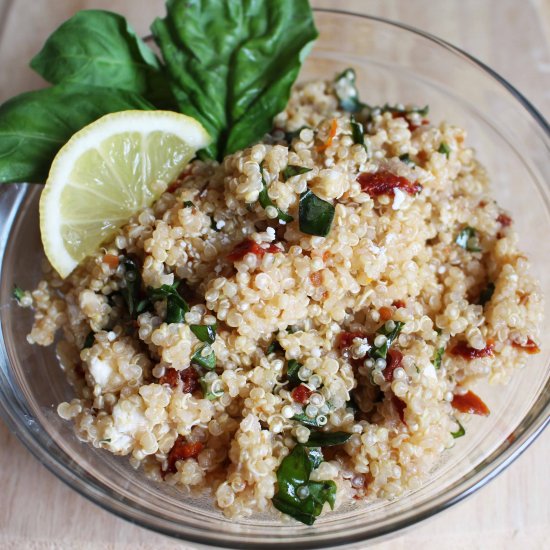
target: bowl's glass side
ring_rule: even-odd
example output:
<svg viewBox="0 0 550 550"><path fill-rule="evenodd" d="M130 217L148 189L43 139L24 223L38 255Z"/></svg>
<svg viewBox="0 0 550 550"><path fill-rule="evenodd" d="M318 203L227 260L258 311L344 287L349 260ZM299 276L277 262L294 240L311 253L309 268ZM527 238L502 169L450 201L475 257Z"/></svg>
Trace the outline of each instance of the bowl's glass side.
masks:
<svg viewBox="0 0 550 550"><path fill-rule="evenodd" d="M69 425L55 414L56 405L72 395L52 350L29 346L25 339L31 320L30 312L17 308L10 297L14 282L29 289L39 281L42 256L37 227L37 204L39 187L13 186L0 189L0 395L3 417L34 454L59 477L102 506L134 522L171 535L208 544L240 548L288 544L302 548L344 544L388 534L435 513L473 491L501 470L537 435L549 417L549 347L533 358L527 368L516 373L511 384L505 387L482 387L480 391L493 412L489 418L473 418L467 427L468 432L446 456L431 481L420 490L397 501L343 508L320 519L313 529L293 522L281 526L276 517L260 516L239 521L227 520L208 503L208 498L186 498L170 487L150 482L139 472L132 469L125 457L114 457L78 441ZM470 139L491 176L498 201L512 212L524 250L529 254L546 296L550 296L550 278L545 272L545 263L550 256L550 239L540 239L540 233L550 233L550 197L547 183L550 179L550 141L548 130L513 94L466 56L425 36L382 21L331 12L317 12L316 20L321 34L300 78L328 78L348 66L355 67L363 100L373 105L388 102L430 104L432 121L444 119L468 129ZM543 332L548 333L549 314Z"/></svg>

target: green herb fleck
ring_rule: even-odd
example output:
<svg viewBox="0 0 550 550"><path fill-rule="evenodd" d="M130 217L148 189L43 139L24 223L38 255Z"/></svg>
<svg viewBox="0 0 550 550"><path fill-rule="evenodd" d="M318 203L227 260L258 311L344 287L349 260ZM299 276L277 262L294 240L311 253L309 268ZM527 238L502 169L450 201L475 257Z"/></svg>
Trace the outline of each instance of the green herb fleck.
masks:
<svg viewBox="0 0 550 550"><path fill-rule="evenodd" d="M440 369L443 355L444 355L445 350L445 346L440 346L436 351L433 358L432 363L436 370Z"/></svg>
<svg viewBox="0 0 550 550"><path fill-rule="evenodd" d="M190 207L194 207L194 203L191 201L184 201L183 206L187 208Z"/></svg>
<svg viewBox="0 0 550 550"><path fill-rule="evenodd" d="M412 160L411 159L409 153L406 153L399 156L399 158L400 160L410 166L416 166L416 163Z"/></svg>
<svg viewBox="0 0 550 550"><path fill-rule="evenodd" d="M274 338L272 342L269 345L266 350L266 355L270 355L271 354L279 351L283 351L282 347L276 338Z"/></svg>
<svg viewBox="0 0 550 550"><path fill-rule="evenodd" d="M380 109L381 113L389 112L393 114L400 114L407 115L411 114L416 113L423 117L427 116L429 112L429 106L427 105L423 107L415 107L407 108L394 106L387 103L381 107L373 107L372 110Z"/></svg>
<svg viewBox="0 0 550 550"><path fill-rule="evenodd" d="M455 241L457 245L468 251L473 252L480 252L479 241L476 229L468 226L460 231Z"/></svg>
<svg viewBox="0 0 550 550"><path fill-rule="evenodd" d="M495 290L495 286L493 282L489 282L487 286L481 293L478 302L478 304L483 306L488 302L490 301L493 295Z"/></svg>
<svg viewBox="0 0 550 550"><path fill-rule="evenodd" d="M194 335L202 342L206 343L211 344L215 341L217 325L213 324L214 325L190 325L190 328Z"/></svg>
<svg viewBox="0 0 550 550"><path fill-rule="evenodd" d="M464 436L466 432L465 431L464 427L462 425L459 421L456 421L459 427L459 429L455 432L451 432L452 437L456 439L457 438Z"/></svg>
<svg viewBox="0 0 550 550"><path fill-rule="evenodd" d="M200 378L200 383L204 398L211 401L217 399L223 395L223 390L213 391L213 385L218 379L213 380L215 381L209 381L205 380L205 376Z"/></svg>
<svg viewBox="0 0 550 550"><path fill-rule="evenodd" d="M294 165L288 165L283 171L283 179L285 182L291 177L292 177L310 172L313 169L302 166Z"/></svg>
<svg viewBox="0 0 550 550"><path fill-rule="evenodd" d="M302 193L300 197L299 210L299 227L301 232L311 235L326 237L330 231L335 213L335 207L330 203L316 196L310 189Z"/></svg>
<svg viewBox="0 0 550 550"><path fill-rule="evenodd" d="M352 434L350 433L338 431L339 432L329 432L311 431L308 441L303 444L307 447L326 447L331 446L340 445L344 443L350 438Z"/></svg>
<svg viewBox="0 0 550 550"><path fill-rule="evenodd" d="M215 369L216 365L216 357L215 353L212 349L209 344L203 344L194 354L191 358L191 362L202 367L206 369L211 370Z"/></svg>
<svg viewBox="0 0 550 550"><path fill-rule="evenodd" d="M394 323L394 328L390 330L387 329L385 324L378 328L377 333L386 336L386 342L381 346L377 347L373 345L369 351L369 354L372 359L383 358L381 359L386 359L388 349L390 348L393 342L397 337L401 331L404 325L403 322L398 321Z"/></svg>
<svg viewBox="0 0 550 550"><path fill-rule="evenodd" d="M313 449L307 450L303 445L297 444L290 454L283 459L277 472L278 489L272 501L274 506L280 511L307 525L312 525L321 512L326 501L334 508L336 493L336 484L332 481L310 481L311 472L318 467L323 458L320 449Z"/></svg>
<svg viewBox="0 0 550 550"><path fill-rule="evenodd" d="M449 157L451 150L449 146L446 142L441 142L438 152L442 154L445 154L447 158Z"/></svg>
<svg viewBox="0 0 550 550"><path fill-rule="evenodd" d="M12 293L13 298L19 303L17 304L21 304L21 300L23 299L25 292L24 290L19 287L15 285L14 286Z"/></svg>
<svg viewBox="0 0 550 550"><path fill-rule="evenodd" d="M296 386L301 384L301 380L298 376L298 371L303 365L294 359L290 359L288 363L287 370L287 378L289 382L289 387L292 388Z"/></svg>
<svg viewBox="0 0 550 550"><path fill-rule="evenodd" d="M86 337L82 349L86 349L92 347L95 341L95 333L91 330Z"/></svg>
<svg viewBox="0 0 550 550"><path fill-rule="evenodd" d="M177 280L171 285L165 284L158 288L154 289L151 287L148 288L148 296L150 303L160 300L167 299L167 306L166 321L168 324L175 323L183 323L185 319L184 320L185 313L189 312L189 306L185 300L181 296L178 292L177 289L181 281Z"/></svg>

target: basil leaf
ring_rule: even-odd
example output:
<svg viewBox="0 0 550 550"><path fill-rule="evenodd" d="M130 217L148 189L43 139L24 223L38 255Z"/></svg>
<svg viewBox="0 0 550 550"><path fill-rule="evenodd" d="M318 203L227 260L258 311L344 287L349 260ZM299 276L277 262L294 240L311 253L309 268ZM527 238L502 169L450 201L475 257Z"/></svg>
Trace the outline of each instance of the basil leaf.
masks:
<svg viewBox="0 0 550 550"><path fill-rule="evenodd" d="M176 323L183 323L185 320L185 315L190 309L187 303L178 292L177 289L181 281L177 280L171 285L165 284L158 288L149 288L148 290L149 300L152 302L165 299L167 300L166 322L169 324Z"/></svg>
<svg viewBox="0 0 550 550"><path fill-rule="evenodd" d="M366 148L365 146L364 133L363 125L355 120L352 114L350 118L350 123L352 131L352 137L355 144L359 144Z"/></svg>
<svg viewBox="0 0 550 550"><path fill-rule="evenodd" d="M95 333L91 330L86 337L82 349L86 349L92 347L95 341Z"/></svg>
<svg viewBox="0 0 550 550"><path fill-rule="evenodd" d="M405 153L405 154L399 156L399 159L407 164L411 166L416 166L415 162L410 159L410 157L409 153Z"/></svg>
<svg viewBox="0 0 550 550"><path fill-rule="evenodd" d="M286 223L291 223L294 219L292 216L286 213L279 209L269 196L266 182L264 178L262 165L260 166L262 185L263 186L258 199L260 204L264 209L270 206L276 208L277 212L277 218Z"/></svg>
<svg viewBox="0 0 550 550"><path fill-rule="evenodd" d="M449 157L451 150L449 146L446 142L441 142L439 149L438 147L438 152L442 154L445 154L447 158Z"/></svg>
<svg viewBox="0 0 550 550"><path fill-rule="evenodd" d="M167 0L167 17L153 22L152 31L161 51L172 82L172 90L181 111L200 121L213 139L213 143L203 152L203 156L222 160L224 156L248 146L257 141L271 129L274 116L284 109L302 63L318 33L314 25L311 9L307 0L280 0L276 2L208 0L192 2L185 0Z"/></svg>
<svg viewBox="0 0 550 550"><path fill-rule="evenodd" d="M380 327L377 331L377 334L381 334L386 336L386 342L381 346L377 347L373 345L369 350L369 354L371 358L375 359L379 358L386 359L388 349L390 348L393 342L397 337L401 331L405 323L398 321L394 322L395 326L392 330L388 330L385 324Z"/></svg>
<svg viewBox="0 0 550 550"><path fill-rule="evenodd" d="M344 443L350 438L352 434L350 433L338 431L339 432L323 432L318 431L314 432L311 432L308 441L302 445L309 447L324 447L331 446L340 445Z"/></svg>
<svg viewBox="0 0 550 550"><path fill-rule="evenodd" d="M138 303L140 306L141 284L141 277L140 268L136 260L127 256L122 262L125 268L124 278L126 286L120 291L125 302L129 315L133 318L135 318L139 312Z"/></svg>
<svg viewBox="0 0 550 550"><path fill-rule="evenodd" d="M312 418L308 416L304 413L300 413L293 416L292 419L308 427L318 428L322 428L321 427L318 423L316 417Z"/></svg>
<svg viewBox="0 0 550 550"><path fill-rule="evenodd" d="M455 241L457 245L468 251L473 252L480 252L481 248L479 247L479 243L476 229L468 226L460 231Z"/></svg>
<svg viewBox="0 0 550 550"><path fill-rule="evenodd" d="M213 382L206 381L204 377L200 377L200 383L204 398L205 398L211 401L217 399L223 395L223 390L217 391L213 391Z"/></svg>
<svg viewBox="0 0 550 550"><path fill-rule="evenodd" d="M445 351L445 347L444 346L440 347L436 350L436 351L432 362L436 370L440 369L443 355Z"/></svg>
<svg viewBox="0 0 550 550"><path fill-rule="evenodd" d="M216 335L216 330L217 326L215 324L211 325L190 325L191 330L200 341L206 343L211 344L215 341Z"/></svg>
<svg viewBox="0 0 550 550"><path fill-rule="evenodd" d="M334 81L334 88L335 94L339 101L339 107L345 111L353 113L360 111L363 107L367 107L359 99L359 94L356 85L356 75L354 69L348 68L338 75L336 77Z"/></svg>
<svg viewBox="0 0 550 550"><path fill-rule="evenodd" d="M451 432L452 437L456 439L457 438L464 436L466 432L465 431L464 427L462 425L459 421L456 421L459 427L459 429L455 432Z"/></svg>
<svg viewBox="0 0 550 550"><path fill-rule="evenodd" d="M289 165L284 169L283 173L283 177L284 181L286 181L291 177L298 175L304 174L312 170L313 169L302 166L293 165Z"/></svg>
<svg viewBox="0 0 550 550"><path fill-rule="evenodd" d="M297 130L285 132L285 141L290 145L293 140L294 139L298 137L303 129L310 129L310 127L305 125L304 125L297 129Z"/></svg>
<svg viewBox="0 0 550 550"><path fill-rule="evenodd" d="M495 290L495 286L493 282L489 282L487 286L481 293L478 302L478 304L483 306L488 302L490 301L493 295Z"/></svg>
<svg viewBox="0 0 550 550"><path fill-rule="evenodd" d="M52 160L58 151L75 132L108 113L132 109L146 110L154 108L151 104L136 94L126 91L70 84L63 85L19 95L0 106L0 183L21 182L43 183L47 178Z"/></svg>
<svg viewBox="0 0 550 550"><path fill-rule="evenodd" d="M330 231L335 213L335 207L330 203L316 196L310 189L302 193L300 197L299 208L299 227L302 232L306 234L325 237Z"/></svg>
<svg viewBox="0 0 550 550"><path fill-rule="evenodd" d="M314 501L315 505L314 509L315 511L314 516L320 515L323 506L325 502L329 503L332 509L334 508L336 493L336 485L334 481L330 480L330 481L309 482L308 487L310 491L310 498Z"/></svg>
<svg viewBox="0 0 550 550"><path fill-rule="evenodd" d="M191 358L191 362L209 370L213 370L216 366L216 356L209 344L203 344L194 354Z"/></svg>
<svg viewBox="0 0 550 550"><path fill-rule="evenodd" d="M51 84L70 83L120 89L136 93L164 106L171 104L167 79L162 75L161 66L154 54L136 34L124 17L118 14L101 10L84 10L78 12L71 18L62 24L47 40L41 51L32 60L29 66Z"/></svg>
<svg viewBox="0 0 550 550"><path fill-rule="evenodd" d="M12 293L13 298L20 304L24 296L24 290L19 287L15 285L14 286Z"/></svg>
<svg viewBox="0 0 550 550"><path fill-rule="evenodd" d="M302 383L298 375L298 371L303 365L294 359L291 360L289 360L287 368L287 378L289 382L289 387L294 387Z"/></svg>

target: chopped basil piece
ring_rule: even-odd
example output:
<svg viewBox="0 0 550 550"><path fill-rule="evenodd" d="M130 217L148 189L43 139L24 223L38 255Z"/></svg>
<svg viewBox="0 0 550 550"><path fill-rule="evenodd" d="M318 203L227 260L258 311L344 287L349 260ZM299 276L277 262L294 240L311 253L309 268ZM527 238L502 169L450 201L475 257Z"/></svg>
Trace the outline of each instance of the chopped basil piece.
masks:
<svg viewBox="0 0 550 550"><path fill-rule="evenodd" d="M266 182L263 175L263 168L264 167L260 166L262 185L263 186L258 199L261 206L265 209L270 206L276 208L277 212L277 218L286 223L291 223L294 219L292 216L286 213L279 209L269 196Z"/></svg>
<svg viewBox="0 0 550 550"><path fill-rule="evenodd" d="M183 206L187 208L188 207L194 207L194 203L190 201L184 201Z"/></svg>
<svg viewBox="0 0 550 550"><path fill-rule="evenodd" d="M369 350L369 354L372 359L383 358L381 359L386 359L388 349L390 348L393 342L397 337L401 331L405 323L398 321L394 322L395 326L391 331L386 328L386 324L382 325L377 331L377 334L381 334L386 336L386 342L381 346L377 347L373 345Z"/></svg>
<svg viewBox="0 0 550 550"><path fill-rule="evenodd" d="M429 106L427 105L421 108L420 107L402 108L397 106L393 106L387 103L381 107L375 107L371 109L373 110L380 109L381 114L387 112L406 115L416 113L423 117L427 116L429 112Z"/></svg>
<svg viewBox="0 0 550 550"><path fill-rule="evenodd" d="M330 203L316 196L310 189L302 193L300 197L299 210L299 227L302 232L306 234L324 237L330 232L335 213L335 207Z"/></svg>
<svg viewBox="0 0 550 550"><path fill-rule="evenodd" d="M324 503L327 502L334 508L336 493L336 485L334 481L310 481L311 472L322 462L322 453L317 449L307 450L303 445L297 444L290 454L283 459L277 472L278 490L272 500L274 506L280 511L307 525L312 525L316 519L321 513Z"/></svg>
<svg viewBox="0 0 550 550"><path fill-rule="evenodd" d="M291 177L298 175L304 174L311 171L312 169L307 167L295 165L288 165L283 171L283 178L285 182Z"/></svg>
<svg viewBox="0 0 550 550"><path fill-rule="evenodd" d="M216 357L214 352L209 344L203 344L194 354L191 358L191 362L209 370L213 370L216 366Z"/></svg>
<svg viewBox="0 0 550 550"><path fill-rule="evenodd" d="M94 344L95 340L95 333L91 330L86 337L83 345L82 349L86 349L91 347Z"/></svg>
<svg viewBox="0 0 550 550"><path fill-rule="evenodd" d="M495 290L495 286L493 282L489 282L487 286L481 293L478 302L478 304L483 306L488 302L490 301L493 295Z"/></svg>
<svg viewBox="0 0 550 550"><path fill-rule="evenodd" d="M410 157L409 153L406 153L399 156L399 158L400 160L410 166L416 166L415 162L410 159Z"/></svg>
<svg viewBox="0 0 550 550"><path fill-rule="evenodd" d="M308 126L304 125L294 131L291 131L285 132L285 141L290 144L295 138L299 137L300 134L303 129L310 129Z"/></svg>
<svg viewBox="0 0 550 550"><path fill-rule="evenodd" d="M443 355L444 355L445 350L445 346L441 346L436 350L432 363L436 370L440 369Z"/></svg>
<svg viewBox="0 0 550 550"><path fill-rule="evenodd" d="M166 299L167 301L167 306L166 321L168 324L175 323L180 323L184 322L185 313L189 312L189 306L185 300L180 295L177 290L177 288L181 281L177 280L171 285L166 284L156 289L149 287L148 294L150 302Z"/></svg>
<svg viewBox="0 0 550 550"><path fill-rule="evenodd" d="M125 279L126 286L120 290L126 304L128 312L131 317L136 317L139 312L138 305L140 303L141 289L141 276L139 267L137 261L129 257L125 257L122 262L125 268L124 281Z"/></svg>
<svg viewBox="0 0 550 550"><path fill-rule="evenodd" d="M15 285L14 286L12 293L13 298L20 304L21 304L21 300L23 299L25 291L19 287Z"/></svg>
<svg viewBox="0 0 550 550"><path fill-rule="evenodd" d="M217 324L211 325L190 325L190 329L199 340L206 343L211 344L213 343L216 337Z"/></svg>
<svg viewBox="0 0 550 550"><path fill-rule="evenodd" d="M438 152L442 154L445 154L447 158L449 157L451 150L449 146L446 142L441 142Z"/></svg>
<svg viewBox="0 0 550 550"><path fill-rule="evenodd" d="M350 118L350 123L352 131L352 137L355 144L362 145L366 149L364 137L364 129L361 123L356 121L352 114Z"/></svg>
<svg viewBox="0 0 550 550"><path fill-rule="evenodd" d="M324 447L331 446L340 445L344 443L350 438L352 434L350 433L338 431L339 432L326 432L314 431L316 432L311 432L308 441L303 446L310 447Z"/></svg>
<svg viewBox="0 0 550 550"><path fill-rule="evenodd" d="M464 427L462 425L459 421L456 421L459 427L459 429L455 432L451 432L452 437L456 439L457 438L464 436L466 432L465 431Z"/></svg>
<svg viewBox="0 0 550 550"><path fill-rule="evenodd" d="M363 109L366 105L359 100L359 96L356 84L356 75L354 69L348 68L338 75L336 77L334 81L334 88L335 94L339 101L339 107L345 111L353 113L357 112Z"/></svg>
<svg viewBox="0 0 550 550"><path fill-rule="evenodd" d="M289 387L294 387L300 384L302 382L298 376L298 372L302 365L303 364L299 363L294 359L293 359L288 362L287 371L287 378L289 382Z"/></svg>
<svg viewBox="0 0 550 550"><path fill-rule="evenodd" d="M455 241L457 245L468 251L473 252L480 252L479 242L476 229L468 226L461 230L457 237Z"/></svg>
<svg viewBox="0 0 550 550"><path fill-rule="evenodd" d="M216 399L222 396L224 392L221 389L216 391L213 387L215 383L216 383L218 379L211 381L206 381L204 377L200 377L200 383L204 398L211 401Z"/></svg>
<svg viewBox="0 0 550 550"><path fill-rule="evenodd" d="M292 419L308 427L318 428L322 428L321 427L318 423L316 417L312 418L308 416L304 413L300 413L293 416Z"/></svg>

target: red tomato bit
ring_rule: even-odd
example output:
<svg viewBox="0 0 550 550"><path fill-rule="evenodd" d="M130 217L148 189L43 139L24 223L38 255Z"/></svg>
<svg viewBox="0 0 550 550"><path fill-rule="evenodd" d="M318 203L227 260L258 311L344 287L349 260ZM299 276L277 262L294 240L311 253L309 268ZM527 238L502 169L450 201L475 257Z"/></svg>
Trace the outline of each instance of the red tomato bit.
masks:
<svg viewBox="0 0 550 550"><path fill-rule="evenodd" d="M251 239L248 239L235 246L234 250L226 257L233 262L242 260L247 254L251 253L256 255L260 258L264 256L267 253L274 253L281 252L280 248L273 244L270 244L265 248L260 245Z"/></svg>
<svg viewBox="0 0 550 550"><path fill-rule="evenodd" d="M305 404L313 392L313 391L306 386L302 384L292 390L291 395L294 401L301 404Z"/></svg>
<svg viewBox="0 0 550 550"><path fill-rule="evenodd" d="M401 366L403 355L400 351L390 348L387 353L386 366L384 370L384 377L386 381L391 382L393 381L394 370Z"/></svg>
<svg viewBox="0 0 550 550"><path fill-rule="evenodd" d="M360 332L341 332L338 336L338 346L340 350L347 348L351 346L355 338L365 338L368 336L364 333Z"/></svg>
<svg viewBox="0 0 550 550"><path fill-rule="evenodd" d="M397 308L402 308L406 307L406 303L402 300L396 300L393 302L393 306Z"/></svg>
<svg viewBox="0 0 550 550"><path fill-rule="evenodd" d="M405 178L384 170L379 170L378 172L372 173L365 172L360 174L357 179L361 186L362 190L366 192L372 197L388 194L393 196L396 188L401 190L411 195L414 195L421 191L422 187L420 184L412 182Z"/></svg>
<svg viewBox="0 0 550 550"><path fill-rule="evenodd" d="M392 395L392 402L398 414L401 421L401 422L405 423L405 419L404 412L406 407L406 403L398 397L394 395Z"/></svg>
<svg viewBox="0 0 550 550"><path fill-rule="evenodd" d="M103 258L102 262L108 265L110 268L115 269L118 267L119 263L119 257L116 255L110 254L106 254Z"/></svg>
<svg viewBox="0 0 550 550"><path fill-rule="evenodd" d="M179 373L176 369L168 368L163 376L159 380L160 385L167 384L174 388L177 387L180 378Z"/></svg>
<svg viewBox="0 0 550 550"><path fill-rule="evenodd" d="M484 416L488 416L490 412L488 407L486 405L476 394L469 390L465 395L454 395L452 402L452 406L459 411L464 413L481 415Z"/></svg>
<svg viewBox="0 0 550 550"><path fill-rule="evenodd" d="M497 220L503 227L507 227L511 225L512 223L512 218L509 216L503 213L502 213L498 215Z"/></svg>
<svg viewBox="0 0 550 550"><path fill-rule="evenodd" d="M200 388L200 379L199 375L194 367L189 367L181 371L177 371L176 369L170 368L166 370L164 375L159 380L159 384L168 384L173 388L177 387L180 380L183 382L182 389L183 393L193 393Z"/></svg>
<svg viewBox="0 0 550 550"><path fill-rule="evenodd" d="M202 450L204 446L202 442L187 442L185 438L180 434L168 454L168 463L167 468L163 473L173 473L177 471L176 462L180 460L184 460L190 458L195 458Z"/></svg>
<svg viewBox="0 0 550 550"><path fill-rule="evenodd" d="M470 347L466 342L462 341L457 343L450 351L451 355L459 356L469 360L493 356L494 342L488 338L486 347L480 350Z"/></svg>
<svg viewBox="0 0 550 550"><path fill-rule="evenodd" d="M516 348L518 348L528 353L529 354L536 354L540 352L540 349L534 341L530 338L528 338L527 342L523 345L516 342L512 342L512 346Z"/></svg>

